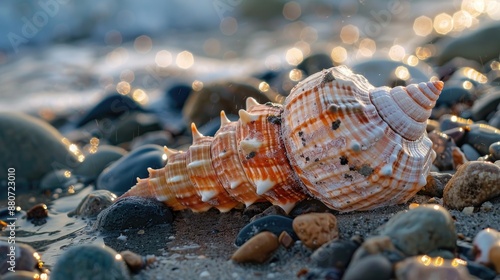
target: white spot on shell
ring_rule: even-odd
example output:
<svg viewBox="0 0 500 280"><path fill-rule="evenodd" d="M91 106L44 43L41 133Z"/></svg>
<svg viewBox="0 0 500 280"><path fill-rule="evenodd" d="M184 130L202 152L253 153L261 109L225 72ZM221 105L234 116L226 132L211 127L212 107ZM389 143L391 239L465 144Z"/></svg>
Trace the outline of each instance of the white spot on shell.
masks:
<svg viewBox="0 0 500 280"><path fill-rule="evenodd" d="M425 186L427 182L426 176L422 175L421 176L420 174L419 179L418 185L421 186Z"/></svg>
<svg viewBox="0 0 500 280"><path fill-rule="evenodd" d="M242 182L241 180L233 180L231 181L230 182L230 188L233 189L237 188Z"/></svg>
<svg viewBox="0 0 500 280"><path fill-rule="evenodd" d="M187 167L190 168L200 167L206 165L211 164L210 160L196 160L198 161L194 161L188 164Z"/></svg>
<svg viewBox="0 0 500 280"><path fill-rule="evenodd" d="M256 139L246 139L241 141L240 142L240 146L243 151L245 154L249 154L254 151L258 150L262 144L263 143Z"/></svg>
<svg viewBox="0 0 500 280"><path fill-rule="evenodd" d="M176 183L180 182L186 178L185 176L179 175L177 176L173 176L172 178L168 179L167 178L167 183Z"/></svg>
<svg viewBox="0 0 500 280"><path fill-rule="evenodd" d="M206 202L214 198L214 197L219 193L213 190L208 191L202 190L204 191L200 191L201 195L201 200L204 202Z"/></svg>
<svg viewBox="0 0 500 280"><path fill-rule="evenodd" d="M278 206L279 206L287 213L288 213L293 209L296 204L295 202L291 202L283 204L278 204Z"/></svg>
<svg viewBox="0 0 500 280"><path fill-rule="evenodd" d="M384 176L391 176L393 173L392 165L390 164L388 164L384 166L381 169L380 174L382 174Z"/></svg>
<svg viewBox="0 0 500 280"><path fill-rule="evenodd" d="M259 195L261 195L267 192L272 189L272 188L275 184L275 182L269 179L265 180L257 180L255 181L256 189L256 193Z"/></svg>

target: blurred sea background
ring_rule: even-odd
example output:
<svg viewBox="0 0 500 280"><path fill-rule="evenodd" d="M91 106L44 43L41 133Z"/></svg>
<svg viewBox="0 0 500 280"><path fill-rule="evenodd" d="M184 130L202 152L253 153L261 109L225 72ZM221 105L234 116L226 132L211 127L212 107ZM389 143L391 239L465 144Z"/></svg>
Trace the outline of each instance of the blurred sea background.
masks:
<svg viewBox="0 0 500 280"><path fill-rule="evenodd" d="M144 105L154 103L169 86L180 79L198 89L211 81L232 77L256 75L266 71L293 68L312 53L329 54L335 63L348 65L380 56L415 64L437 53L434 44L440 36L453 37L500 19L500 2L496 0L455 0L451 1L409 0L272 1L220 0L204 1L186 0L104 1L38 0L4 0L0 5L0 110L29 112L49 120L55 114L74 114L94 104L113 91L128 94ZM285 91L292 87L283 86Z"/></svg>

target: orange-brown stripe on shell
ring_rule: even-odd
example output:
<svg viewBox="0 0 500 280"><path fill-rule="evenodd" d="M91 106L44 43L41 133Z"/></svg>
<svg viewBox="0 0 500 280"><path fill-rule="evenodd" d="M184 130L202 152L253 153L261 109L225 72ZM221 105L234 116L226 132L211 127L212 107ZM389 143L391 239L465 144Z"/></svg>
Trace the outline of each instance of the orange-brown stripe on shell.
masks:
<svg viewBox="0 0 500 280"><path fill-rule="evenodd" d="M239 158L236 131L239 122L232 122L228 119L223 111L221 111L221 126L215 135L211 146L212 164L220 182L231 196L240 202L245 204L247 207L262 198L256 194L255 186L249 181L241 164Z"/></svg>
<svg viewBox="0 0 500 280"><path fill-rule="evenodd" d="M204 136L197 130L195 125L192 123L193 144L188 148L186 161L189 178L200 196L202 201L207 203L218 209L222 212L227 212L236 206L239 202L233 199L226 191L219 180L212 164L211 145L214 137Z"/></svg>
<svg viewBox="0 0 500 280"><path fill-rule="evenodd" d="M273 204L281 207L288 213L297 202L305 198L306 194L288 161L284 147L281 138L281 105L275 104L270 104L264 105L256 103L248 108L248 112L244 110L239 110L240 119L237 131L239 142L239 153L240 161L249 179L256 187L257 194L261 195Z"/></svg>

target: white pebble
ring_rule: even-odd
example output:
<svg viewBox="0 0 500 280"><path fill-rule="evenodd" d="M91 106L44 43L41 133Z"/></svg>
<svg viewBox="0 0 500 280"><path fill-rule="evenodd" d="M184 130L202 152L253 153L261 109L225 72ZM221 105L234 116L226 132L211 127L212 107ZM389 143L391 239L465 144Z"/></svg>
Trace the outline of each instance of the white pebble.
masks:
<svg viewBox="0 0 500 280"><path fill-rule="evenodd" d="M204 271L200 273L200 277L210 277L210 273L208 271Z"/></svg>
<svg viewBox="0 0 500 280"><path fill-rule="evenodd" d="M468 206L470 207L466 207L461 211L465 214L468 215L472 215L474 210L474 207L472 206Z"/></svg>
<svg viewBox="0 0 500 280"><path fill-rule="evenodd" d="M127 241L127 236L120 234L120 236L116 238L119 240L122 241Z"/></svg>

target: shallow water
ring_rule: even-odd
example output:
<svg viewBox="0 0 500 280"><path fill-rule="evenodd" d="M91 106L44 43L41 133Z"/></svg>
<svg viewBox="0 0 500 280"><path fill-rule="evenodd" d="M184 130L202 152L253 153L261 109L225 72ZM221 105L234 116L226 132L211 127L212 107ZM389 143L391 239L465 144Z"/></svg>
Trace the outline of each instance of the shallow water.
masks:
<svg viewBox="0 0 500 280"><path fill-rule="evenodd" d="M107 42L103 39L108 33L103 31L117 27L116 16L110 16L106 24L92 30L79 40L58 42L49 27L29 44L16 53L9 49L9 42L0 41L0 63L0 111L24 111L49 119L56 115L77 116L115 89L120 81L128 81L133 89L141 89L146 92L148 99L145 106L152 106L163 94L164 90L177 81L200 81L207 84L211 81L233 77L243 77L269 70L286 69L294 65L293 58L287 57L287 53L293 48L298 49L302 58L319 51L330 55L335 47L342 47L346 54L344 64L351 65L358 61L390 55L393 45L400 45L405 52L404 58L414 53L416 47L426 44L429 38L416 36L413 29L414 19L422 14L432 18L442 12L453 14L467 1L395 1L401 4L401 12L391 13L386 0L373 1L341 1L337 4L320 1L307 5L305 1L298 1L302 7L301 20L285 20L279 11L275 13L276 19L263 22L254 14L261 4L241 4L226 12L225 17L235 18L238 22L238 31L233 35L222 34L220 28L221 21L212 5L200 7L192 17L186 17L185 24L174 25L175 19L159 23L166 31L156 29L145 33L148 27L148 15L156 22L163 14L153 13L139 18L137 27L122 28L123 43ZM95 233L86 233L89 221L66 216L93 187L81 187L76 193L43 198L37 193L20 196L16 202L24 210L44 200L49 208L49 217L44 225L36 226L22 217L22 211L18 216L16 227L16 242L27 243L42 253L43 259L49 266L53 265L65 247L80 243L104 243L103 239ZM342 42L341 29L349 23L358 27L359 39L356 43ZM142 47L133 41L126 41L138 37L143 31L152 41L151 47ZM471 30L491 21L493 17L484 12L472 22ZM374 51L363 49L360 44L361 38L372 40L377 47ZM169 15L186 14L191 11L178 1L171 1L181 10L171 11ZM88 8L75 28L82 28L84 20L92 11L91 6L101 1L88 2ZM134 8L134 0L123 4L123 10L131 12ZM188 58L182 58L183 51L189 51L195 58L191 66ZM11 26L0 20L4 30L18 30L19 26ZM71 22L71 17L61 14L61 24ZM203 14L203 9L209 9L210 16L200 17L195 14ZM113 7L117 5L116 1L108 1L106 5ZM500 1L483 1L494 3L500 8ZM317 11L314 5L327 7ZM0 203L0 208L7 206L5 201ZM454 32L451 36L459 36L461 32ZM148 1L158 5L162 1ZM0 240L6 240L4 231ZM6 16L5 7L1 14ZM9 5L16 7L12 0Z"/></svg>

